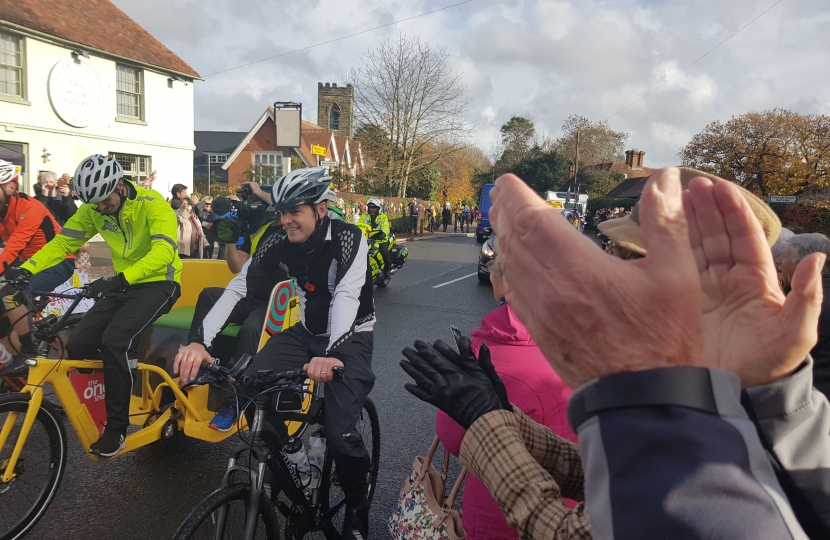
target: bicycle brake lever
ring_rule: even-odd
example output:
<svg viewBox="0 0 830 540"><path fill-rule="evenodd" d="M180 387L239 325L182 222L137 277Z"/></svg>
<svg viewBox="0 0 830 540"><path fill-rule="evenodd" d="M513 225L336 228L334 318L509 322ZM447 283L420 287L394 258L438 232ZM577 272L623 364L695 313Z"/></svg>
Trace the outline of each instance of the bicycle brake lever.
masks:
<svg viewBox="0 0 830 540"><path fill-rule="evenodd" d="M344 367L340 366L334 366L333 368L332 366L333 379L338 380L342 380L344 375Z"/></svg>

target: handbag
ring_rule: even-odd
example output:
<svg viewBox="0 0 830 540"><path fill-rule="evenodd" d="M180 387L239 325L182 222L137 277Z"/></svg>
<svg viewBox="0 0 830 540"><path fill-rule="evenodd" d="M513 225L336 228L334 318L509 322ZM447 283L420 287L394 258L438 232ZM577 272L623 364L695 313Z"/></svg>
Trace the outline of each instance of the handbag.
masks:
<svg viewBox="0 0 830 540"><path fill-rule="evenodd" d="M435 436L426 457L417 456L410 471L409 476L401 488L397 507L388 520L388 528L394 540L463 540L466 536L459 512L453 509L456 500L467 473L466 467L462 471L447 498L445 485L449 467L449 452L444 448L442 469L439 474L432 463L440 442L439 437Z"/></svg>

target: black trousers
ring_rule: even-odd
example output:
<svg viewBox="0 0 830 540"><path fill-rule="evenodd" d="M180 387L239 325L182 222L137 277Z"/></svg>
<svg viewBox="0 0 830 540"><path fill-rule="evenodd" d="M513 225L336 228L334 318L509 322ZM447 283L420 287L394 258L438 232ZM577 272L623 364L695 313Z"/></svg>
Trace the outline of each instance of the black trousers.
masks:
<svg viewBox="0 0 830 540"><path fill-rule="evenodd" d="M235 358L239 359L244 354L252 355L256 354L267 309L267 301L254 298L246 297L236 304L229 317L222 327L223 330L230 323L241 325L237 338L237 345ZM216 287L212 287L201 290L195 309L189 335L189 342L196 340L204 320L211 309L218 301L225 289Z"/></svg>
<svg viewBox="0 0 830 540"><path fill-rule="evenodd" d="M384 272L391 272L391 261L388 248L390 244L385 240L378 243L378 248L380 252L384 262Z"/></svg>
<svg viewBox="0 0 830 540"><path fill-rule="evenodd" d="M344 378L325 383L325 408L324 429L327 447L333 451L338 473L347 502L359 503L366 494L370 459L362 438L355 428L365 401L375 382L375 376L371 368L373 345L373 332L356 332L345 347ZM300 369L314 357L325 357L329 338L314 336L300 323L284 332L274 335L254 358L245 373L254 374L259 370L273 369L277 372ZM268 422L274 429L284 433L285 423Z"/></svg>
<svg viewBox="0 0 830 540"><path fill-rule="evenodd" d="M68 359L101 359L103 364L106 398L107 424L106 429L125 433L129 423L129 407L133 381L129 358L135 353L140 333L162 315L168 312L180 295L180 285L174 282L157 282L130 286L121 295L101 299L86 313L69 339L67 345Z"/></svg>
<svg viewBox="0 0 830 540"><path fill-rule="evenodd" d="M447 228L448 228L449 221L445 220L444 222L443 220L443 232L447 232Z"/></svg>

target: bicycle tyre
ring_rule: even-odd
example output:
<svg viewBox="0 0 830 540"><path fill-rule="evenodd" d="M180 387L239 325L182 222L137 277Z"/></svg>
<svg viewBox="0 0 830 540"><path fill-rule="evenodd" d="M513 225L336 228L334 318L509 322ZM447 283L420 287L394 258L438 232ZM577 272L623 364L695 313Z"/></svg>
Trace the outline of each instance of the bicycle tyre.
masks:
<svg viewBox="0 0 830 540"><path fill-rule="evenodd" d="M323 529L324 536L328 540L340 540L345 512L343 505L343 492L336 483L335 466L333 459L333 453L327 450L323 469L322 478L329 480L321 485L320 499L322 503L322 510L324 514L336 506L341 505L340 510L325 523ZM363 407L363 414L356 427L362 434L370 456L369 484L368 503L370 509L375 491L379 467L380 447L380 434L379 419L376 406L371 399L367 398ZM370 429L371 441L367 444L365 433L361 428L361 422Z"/></svg>
<svg viewBox="0 0 830 540"><path fill-rule="evenodd" d="M0 515L0 540L13 540L23 537L43 515L58 489L66 466L67 442L65 430L56 410L48 401L44 400L38 413L20 457L17 471L19 476L7 485L0 484L0 504L5 509ZM30 395L18 393L0 396L0 428L4 424L8 414L12 412L20 413L5 445L0 450L0 474L5 470L2 464L10 457L29 404ZM47 443L43 452L49 455L42 463L35 463L38 469L32 470L32 455L37 456L40 452L37 445L38 441ZM6 519L14 505L29 506L17 520L13 516L10 522ZM43 487L38 490L34 481L37 477L35 473L42 469ZM25 496L29 491L33 491L33 495ZM19 481L25 478L25 482Z"/></svg>
<svg viewBox="0 0 830 540"><path fill-rule="evenodd" d="M215 518L213 514L221 508L241 502L241 512L231 512L227 517L225 530L222 534L221 539L241 538L244 531L246 510L251 486L247 484L231 484L217 490L200 503L190 514L175 533L174 540L196 540L221 538L216 536L211 520ZM259 515L262 527L257 527L256 539L279 540L279 523L273 507L263 494L260 503ZM235 520L236 516L241 516L241 521Z"/></svg>

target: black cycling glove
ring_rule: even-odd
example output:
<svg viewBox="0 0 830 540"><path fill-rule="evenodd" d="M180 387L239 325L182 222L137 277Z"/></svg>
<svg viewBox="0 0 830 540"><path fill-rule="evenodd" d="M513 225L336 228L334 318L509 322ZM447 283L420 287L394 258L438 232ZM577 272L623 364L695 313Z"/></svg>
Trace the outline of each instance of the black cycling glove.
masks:
<svg viewBox="0 0 830 540"><path fill-rule="evenodd" d="M480 346L478 359L476 359L470 338L459 336L455 338L458 351L457 352L441 340L436 341L433 345L442 355L482 383L491 384L503 407L508 410L512 411L512 406L509 401L506 389L502 380L496 372L491 360L489 348L485 343Z"/></svg>
<svg viewBox="0 0 830 540"><path fill-rule="evenodd" d="M408 375L414 379L415 384L407 383L404 387L416 397L439 408L467 430L478 418L492 411L505 409L489 378L480 374L473 375L446 357L434 347L424 342L416 341L414 349L408 347L402 351L407 360L401 361L400 365ZM460 357L452 350L455 361L461 362Z"/></svg>
<svg viewBox="0 0 830 540"><path fill-rule="evenodd" d="M129 284L121 273L120 273L115 276L107 276L100 278L89 285L90 296L95 299L100 299L108 295L122 292Z"/></svg>
<svg viewBox="0 0 830 540"><path fill-rule="evenodd" d="M6 269L3 275L6 280L10 282L16 282L28 284L28 282L31 278L34 275L29 271L20 267L10 267Z"/></svg>

